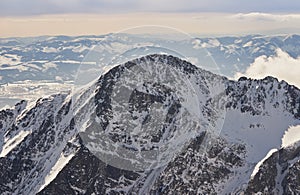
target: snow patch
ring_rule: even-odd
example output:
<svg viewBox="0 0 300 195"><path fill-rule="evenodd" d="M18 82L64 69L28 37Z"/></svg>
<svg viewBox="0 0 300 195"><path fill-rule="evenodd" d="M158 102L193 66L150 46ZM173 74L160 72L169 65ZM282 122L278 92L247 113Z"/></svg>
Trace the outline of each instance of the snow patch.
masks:
<svg viewBox="0 0 300 195"><path fill-rule="evenodd" d="M0 157L4 157L13 149L20 143L21 143L24 138L32 132L30 131L20 131L16 136L11 139L4 141L6 142L1 152Z"/></svg>
<svg viewBox="0 0 300 195"><path fill-rule="evenodd" d="M73 157L76 154L70 154L69 156L65 157L63 153L60 156L60 157L56 163L52 168L49 173L50 174L47 174L45 178L44 183L40 188L38 192L39 192L44 189L47 185L55 179L58 174Z"/></svg>
<svg viewBox="0 0 300 195"><path fill-rule="evenodd" d="M0 106L0 110L3 110L10 109L14 106L11 106L7 104L6 105ZM1 104L1 100L0 102Z"/></svg>
<svg viewBox="0 0 300 195"><path fill-rule="evenodd" d="M93 47L94 46L90 47L84 46L80 45L80 46L73 48L72 51L77 53L81 53L85 51L86 50L91 50Z"/></svg>
<svg viewBox="0 0 300 195"><path fill-rule="evenodd" d="M211 39L207 42L205 42L201 44L201 47L206 48L212 48L217 47L221 45L219 41L216 39Z"/></svg>
<svg viewBox="0 0 300 195"><path fill-rule="evenodd" d="M55 63L51 62L48 62L44 64L43 65L44 70L42 71L45 71L51 68L53 68L57 69L57 65Z"/></svg>
<svg viewBox="0 0 300 195"><path fill-rule="evenodd" d="M271 107L267 107L266 110L269 110L268 115L253 115L249 113L241 113L240 110L228 110L226 116L225 122L221 133L227 140L235 142L240 142L245 143L248 151L248 154L246 160L251 163L257 163L264 158L268 151L274 148L280 149L282 142L282 138L286 129L291 125L296 125L300 122L293 118L293 116L289 114L281 114L285 112L281 109L277 110ZM279 124L278 121L282 121Z"/></svg>
<svg viewBox="0 0 300 195"><path fill-rule="evenodd" d="M21 61L21 57L13 54L3 54L5 55L0 55L0 65L6 64L11 65L18 65Z"/></svg>
<svg viewBox="0 0 300 195"><path fill-rule="evenodd" d="M193 48L196 49L200 49L201 47L201 40L197 39L196 39L191 43L193 44Z"/></svg>
<svg viewBox="0 0 300 195"><path fill-rule="evenodd" d="M49 47L44 47L42 51L46 53L57 53L58 51L58 49L57 48Z"/></svg>
<svg viewBox="0 0 300 195"><path fill-rule="evenodd" d="M258 172L260 167L266 159L268 159L271 155L277 151L279 150L277 149L273 148L275 149L271 149L263 159L257 163L251 175L251 178L255 178L254 177L257 173Z"/></svg>
<svg viewBox="0 0 300 195"><path fill-rule="evenodd" d="M251 47L253 43L253 41L251 41L247 42L247 43L242 46L244 47Z"/></svg>
<svg viewBox="0 0 300 195"><path fill-rule="evenodd" d="M63 81L62 77L58 76L56 76L55 79L57 81Z"/></svg>

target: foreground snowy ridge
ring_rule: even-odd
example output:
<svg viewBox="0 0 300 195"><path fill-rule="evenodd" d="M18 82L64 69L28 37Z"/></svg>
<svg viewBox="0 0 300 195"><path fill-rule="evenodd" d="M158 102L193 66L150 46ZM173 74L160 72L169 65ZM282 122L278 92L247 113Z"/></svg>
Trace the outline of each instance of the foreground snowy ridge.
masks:
<svg viewBox="0 0 300 195"><path fill-rule="evenodd" d="M2 149L0 161L0 190L1 194L80 194L134 193L193 194L236 193L242 192L251 193L299 193L299 179L300 149L299 143L292 146L281 148L283 135L290 126L300 124L300 91L295 87L271 77L260 80L241 78L237 81L233 81L198 68L187 62L171 56L161 55L151 55L128 62L132 66L147 65L150 70L153 63L163 63L186 75L198 95L201 123L201 127L210 126L223 129L217 139L209 131L202 132L195 136L187 146L165 166L146 171L132 171L119 169L103 162L94 156L83 143L78 133L85 129L77 129L78 126L88 128L90 115L97 109L99 118L110 112L111 88L118 79L118 75L122 75L124 65L116 67L104 75L77 98L73 98L68 94L57 94L38 100L32 108L27 109L24 101L14 108L0 111L0 145ZM275 148L279 150L263 161L255 175L251 176L256 164L264 158L270 150ZM142 96L135 96L136 104L143 101ZM225 112L222 120L217 117L219 112ZM148 100L153 103L155 96ZM211 142L206 142L211 136ZM107 112L100 112L102 108ZM113 119L107 117L108 122ZM13 146L7 151L8 146Z"/></svg>

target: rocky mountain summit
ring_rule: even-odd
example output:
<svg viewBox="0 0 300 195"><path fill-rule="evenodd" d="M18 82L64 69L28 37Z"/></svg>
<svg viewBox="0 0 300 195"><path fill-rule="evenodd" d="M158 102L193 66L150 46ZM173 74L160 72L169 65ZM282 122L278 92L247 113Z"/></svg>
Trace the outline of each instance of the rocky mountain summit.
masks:
<svg viewBox="0 0 300 195"><path fill-rule="evenodd" d="M242 77L236 82L197 67L188 62L172 56L153 54L114 67L92 84L71 94L63 93L42 98L32 105L21 102L13 108L0 111L0 150L0 194L216 194L299 194L300 145L297 143L288 147L281 147L283 135L289 126L300 124L300 89L271 77L260 80L255 80ZM268 152L275 148L275 152L264 160ZM255 166L261 161L261 166Z"/></svg>

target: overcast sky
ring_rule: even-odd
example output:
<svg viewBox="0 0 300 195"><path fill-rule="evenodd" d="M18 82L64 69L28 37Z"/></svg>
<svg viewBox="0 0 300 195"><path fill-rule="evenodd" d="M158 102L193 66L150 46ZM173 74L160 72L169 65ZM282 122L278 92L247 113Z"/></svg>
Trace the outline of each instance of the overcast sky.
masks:
<svg viewBox="0 0 300 195"><path fill-rule="evenodd" d="M185 32L200 34L205 36L216 35L249 34L257 33L262 34L300 33L300 0L209 0L0 0L0 37L51 35L72 35L103 34L122 31L124 29L144 25L160 25L178 29Z"/></svg>
<svg viewBox="0 0 300 195"><path fill-rule="evenodd" d="M300 11L300 0L222 0L0 0L0 14L4 16L29 15L46 14L87 13L95 13L99 14L116 13L143 12L236 12L258 12L294 13Z"/></svg>

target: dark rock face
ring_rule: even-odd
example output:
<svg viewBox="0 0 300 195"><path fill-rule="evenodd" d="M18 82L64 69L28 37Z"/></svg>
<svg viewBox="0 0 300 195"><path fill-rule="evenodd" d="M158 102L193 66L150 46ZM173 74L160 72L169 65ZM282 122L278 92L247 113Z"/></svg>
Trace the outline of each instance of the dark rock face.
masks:
<svg viewBox="0 0 300 195"><path fill-rule="evenodd" d="M54 161L59 157L52 152L59 148L64 147L65 143L64 139L68 137L69 129L68 125L64 128L58 128L64 125L62 121L66 116L69 111L65 112L68 107L62 104L66 96L64 95L55 95L48 98L38 100L35 106L24 114L19 120L14 120L10 128L7 129L7 133L12 133L16 136L22 134L26 134L22 141L4 157L0 159L0 165L1 177L0 182L2 187L0 188L1 194L10 193L28 193L32 191L37 191L34 187L43 175L41 174L49 171L45 165L49 163L54 164L50 159Z"/></svg>
<svg viewBox="0 0 300 195"><path fill-rule="evenodd" d="M105 164L88 151L83 145L77 152L76 154L68 164L58 176L56 180L52 182L49 186L37 194L90 194L94 193L96 194L119 193L125 193L122 189L117 189L109 191L108 187L112 189L116 187L127 186L131 184L132 180L136 180L140 175L140 174L125 170L121 170Z"/></svg>
<svg viewBox="0 0 300 195"><path fill-rule="evenodd" d="M282 149L272 154L268 159L264 161L255 177L250 180L248 184L247 188L245 192L248 194L256 193L260 192L264 194L299 194L299 180L300 174L299 170L300 154L299 142L297 145L286 148L282 148Z"/></svg>
<svg viewBox="0 0 300 195"><path fill-rule="evenodd" d="M25 108L27 104L27 102L26 101L22 101L15 105L15 109L11 109L1 110L0 113L0 149L2 152L3 143L5 138L10 138L14 136L16 132L8 129L13 128L17 116L21 114L21 113Z"/></svg>
<svg viewBox="0 0 300 195"><path fill-rule="evenodd" d="M283 193L286 194L299 194L300 192L300 160L299 160L291 166L287 171L287 173L282 182L283 189Z"/></svg>
<svg viewBox="0 0 300 195"><path fill-rule="evenodd" d="M234 172L234 169L242 166L244 162L245 148L241 145L228 143L224 140L220 139L214 140L213 144L207 148L201 148L201 146L205 135L202 135L193 140L183 153L179 154L164 170L154 184L151 190L151 193L156 194L176 194L178 191L182 194L212 194L217 193L217 189L220 184L227 181ZM207 151L201 155L203 149Z"/></svg>
<svg viewBox="0 0 300 195"><path fill-rule="evenodd" d="M276 162L274 162L277 156L277 154L273 154L275 155L271 157L266 160L264 165L262 165L260 170L251 181L250 181L246 191L246 193L250 193L248 194L262 192L266 194L272 194L276 192L274 189L276 189L276 176L278 175L278 171L276 166Z"/></svg>
<svg viewBox="0 0 300 195"><path fill-rule="evenodd" d="M268 115L268 106L277 109L284 108L295 120L299 120L300 91L296 88L269 76L262 80L254 80L243 78L236 82L200 69L187 62L171 56L159 55L151 55L114 68L100 78L96 84L81 94L78 99L73 99L66 94L54 95L48 98L41 99L30 109L25 109L23 101L13 110L0 111L1 139L1 144L6 146L5 140L14 139L18 135L24 135L18 144L0 159L0 194L150 194L215 194L242 193L249 194L261 192L265 194L299 194L300 160L300 149L299 144L288 148L283 148L264 161L257 174L252 178L248 178L253 169L253 165L247 160L249 152L243 140L239 141L228 140L224 137L216 135L209 130L207 123L216 128L218 112L225 110L236 110L242 114L249 113L251 117ZM113 89L125 68L136 66L142 61L164 63L186 75L195 88L199 96L199 106L202 113L201 118L202 131L190 140L168 163L154 169L142 171L131 171L111 166L94 155L85 145L80 135L78 125L86 116L90 116L93 109L95 115L100 119L99 123L104 131L113 118L112 105L114 94ZM153 136L148 138L150 142L157 143L163 140L164 128L170 128L174 133L178 130L173 120L180 112L182 105L179 98L172 95L172 89L155 82L148 82L142 84L141 89L133 89L128 96L129 107L128 112L133 120L140 120L145 125L151 118L147 108L156 103L163 105L167 108L167 112L162 131L157 130ZM49 184L41 188L46 177L59 160L67 158L55 177ZM131 144L130 140L122 138L122 131L116 130L110 135L112 140ZM218 86L224 86L224 90L216 91ZM239 183L246 180L248 183ZM90 93L93 97L89 100Z"/></svg>
<svg viewBox="0 0 300 195"><path fill-rule="evenodd" d="M300 107L297 105L300 101L300 97L299 90L294 86L288 84L284 81L278 82L279 81L275 78L269 76L261 80L241 78L240 77L239 82L229 81L228 85L226 88L226 93L229 97L230 101L226 104L225 103L226 108L230 108L239 109L242 113L246 112L250 112L254 115L263 115L268 114L266 108L266 104L271 103L274 108L278 107L280 103L289 113L293 114L295 118L299 118Z"/></svg>

